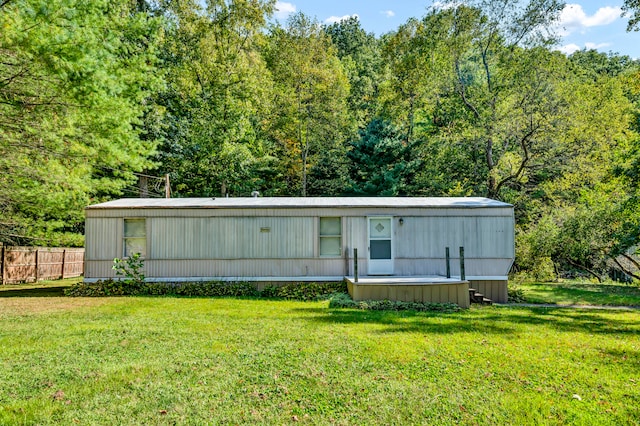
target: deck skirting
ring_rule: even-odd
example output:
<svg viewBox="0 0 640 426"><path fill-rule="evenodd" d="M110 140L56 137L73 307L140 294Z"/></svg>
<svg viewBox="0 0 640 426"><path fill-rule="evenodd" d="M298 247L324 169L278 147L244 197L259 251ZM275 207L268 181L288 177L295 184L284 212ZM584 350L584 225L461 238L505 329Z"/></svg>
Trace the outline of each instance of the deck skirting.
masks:
<svg viewBox="0 0 640 426"><path fill-rule="evenodd" d="M454 303L463 308L468 308L470 304L469 293L469 282L455 279L448 279L440 277L374 277L360 278L357 283L352 277L346 277L349 293L354 301L371 300L391 300L409 302L436 303Z"/></svg>

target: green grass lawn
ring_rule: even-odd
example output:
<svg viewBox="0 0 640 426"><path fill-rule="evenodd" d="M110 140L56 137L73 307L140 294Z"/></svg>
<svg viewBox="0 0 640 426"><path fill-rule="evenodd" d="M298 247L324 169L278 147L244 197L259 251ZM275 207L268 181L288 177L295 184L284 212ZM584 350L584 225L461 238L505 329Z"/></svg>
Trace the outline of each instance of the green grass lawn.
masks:
<svg viewBox="0 0 640 426"><path fill-rule="evenodd" d="M619 425L640 423L640 312L612 312L563 309L482 307L451 314L380 312L328 309L327 302L302 302L193 298L0 298L0 424L517 424L576 424Z"/></svg>
<svg viewBox="0 0 640 426"><path fill-rule="evenodd" d="M523 290L526 302L531 303L540 303L563 304L625 306L640 306L640 288L636 286L608 283L600 284L596 284L573 282L567 282L563 283L524 283L517 286Z"/></svg>

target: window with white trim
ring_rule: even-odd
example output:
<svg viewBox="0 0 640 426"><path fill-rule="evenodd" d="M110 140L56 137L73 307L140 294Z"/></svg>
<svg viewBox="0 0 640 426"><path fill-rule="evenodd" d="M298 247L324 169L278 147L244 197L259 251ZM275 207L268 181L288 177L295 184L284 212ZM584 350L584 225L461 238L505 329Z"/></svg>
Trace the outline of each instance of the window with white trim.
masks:
<svg viewBox="0 0 640 426"><path fill-rule="evenodd" d="M319 238L319 244L320 248L319 253L322 257L340 257L342 252L341 247L341 217L320 217Z"/></svg>
<svg viewBox="0 0 640 426"><path fill-rule="evenodd" d="M145 219L124 219L123 253L124 257L129 257L138 252L142 257L146 257L146 223Z"/></svg>

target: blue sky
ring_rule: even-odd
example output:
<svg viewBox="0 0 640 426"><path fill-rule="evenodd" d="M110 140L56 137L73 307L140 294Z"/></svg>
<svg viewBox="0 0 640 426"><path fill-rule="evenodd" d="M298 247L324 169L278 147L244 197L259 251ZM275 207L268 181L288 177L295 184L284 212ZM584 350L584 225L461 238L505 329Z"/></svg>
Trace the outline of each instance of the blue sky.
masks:
<svg viewBox="0 0 640 426"><path fill-rule="evenodd" d="M627 18L620 17L622 0L613 1L605 0L598 1L590 0L569 0L562 13L558 31L563 39L556 49L569 53L582 48L592 48L605 52L614 51L640 60L640 32L626 32ZM364 29L378 35L394 30L411 17L421 18L431 5L432 1L378 0L279 0L277 6L276 16L282 23L290 13L301 12L316 18L322 23L330 23L349 16L357 15Z"/></svg>

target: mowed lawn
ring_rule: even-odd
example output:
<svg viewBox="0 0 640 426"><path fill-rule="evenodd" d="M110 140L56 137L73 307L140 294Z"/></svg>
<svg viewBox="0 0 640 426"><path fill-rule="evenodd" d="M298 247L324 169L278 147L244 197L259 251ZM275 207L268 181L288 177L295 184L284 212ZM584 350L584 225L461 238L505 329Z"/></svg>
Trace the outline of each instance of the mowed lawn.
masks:
<svg viewBox="0 0 640 426"><path fill-rule="evenodd" d="M526 302L535 303L569 304L588 305L605 305L636 306L640 307L640 288L636 286L613 283L603 283L599 284L569 281L571 282L547 283L524 283L516 286L523 291Z"/></svg>
<svg viewBox="0 0 640 426"><path fill-rule="evenodd" d="M482 307L456 313L378 312L328 309L328 302L303 302L202 298L112 298L17 297L0 299L0 424L506 424L638 424L640 420L640 312Z"/></svg>

